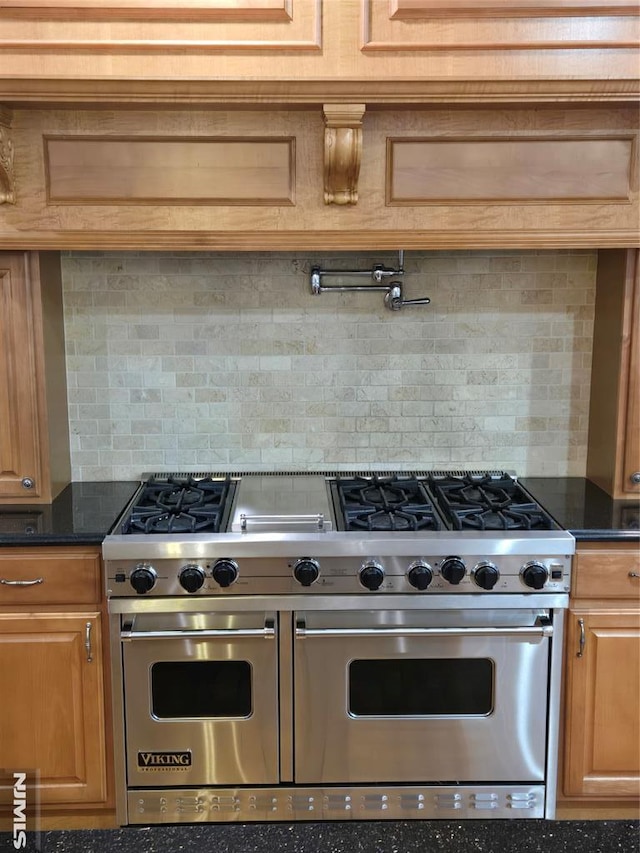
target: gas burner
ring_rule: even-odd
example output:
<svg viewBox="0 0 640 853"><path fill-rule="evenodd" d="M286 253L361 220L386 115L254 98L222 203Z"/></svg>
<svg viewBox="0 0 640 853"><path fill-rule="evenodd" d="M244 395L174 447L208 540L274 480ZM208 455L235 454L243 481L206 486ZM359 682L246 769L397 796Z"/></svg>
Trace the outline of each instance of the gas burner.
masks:
<svg viewBox="0 0 640 853"><path fill-rule="evenodd" d="M344 530L386 531L439 530L442 525L424 485L414 477L398 475L388 476L373 475L369 477L357 476L349 479L337 477L332 484L341 513Z"/></svg>
<svg viewBox="0 0 640 853"><path fill-rule="evenodd" d="M170 534L177 533L219 532L222 528L222 518L228 506L232 483L229 477L222 479L205 478L199 479L187 476L183 477L151 478L146 481L130 513L123 523L122 533Z"/></svg>
<svg viewBox="0 0 640 853"><path fill-rule="evenodd" d="M514 479L505 474L499 477L494 473L488 473L484 476L474 473L473 475L456 473L448 477L441 475L429 478L429 484L440 508L455 530L543 530L558 529L553 520Z"/></svg>

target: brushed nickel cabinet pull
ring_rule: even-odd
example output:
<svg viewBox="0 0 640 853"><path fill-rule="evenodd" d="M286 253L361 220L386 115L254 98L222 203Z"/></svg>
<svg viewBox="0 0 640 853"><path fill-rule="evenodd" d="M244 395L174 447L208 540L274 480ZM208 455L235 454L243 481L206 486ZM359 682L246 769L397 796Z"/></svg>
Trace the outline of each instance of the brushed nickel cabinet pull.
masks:
<svg viewBox="0 0 640 853"><path fill-rule="evenodd" d="M0 584L4 585L15 586L30 586L40 584L44 582L44 578L41 577L33 580L8 580L0 577Z"/></svg>
<svg viewBox="0 0 640 853"><path fill-rule="evenodd" d="M85 628L85 639L86 659L89 664L93 661L92 652L91 634L92 626L92 622L87 622Z"/></svg>
<svg viewBox="0 0 640 853"><path fill-rule="evenodd" d="M579 643L579 649L577 653L577 658L582 658L586 642L586 636L585 632L584 619L580 618L578 622L580 632Z"/></svg>

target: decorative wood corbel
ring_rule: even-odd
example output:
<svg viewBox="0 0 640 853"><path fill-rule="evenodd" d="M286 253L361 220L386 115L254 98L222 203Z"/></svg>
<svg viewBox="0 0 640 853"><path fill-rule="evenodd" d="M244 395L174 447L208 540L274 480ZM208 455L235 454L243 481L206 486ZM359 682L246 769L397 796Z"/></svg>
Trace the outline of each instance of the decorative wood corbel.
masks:
<svg viewBox="0 0 640 853"><path fill-rule="evenodd" d="M14 151L13 144L10 133L11 112L0 104L0 204L5 203L15 203L15 178L13 169Z"/></svg>
<svg viewBox="0 0 640 853"><path fill-rule="evenodd" d="M324 104L323 109L325 124L324 149L324 204L356 204L358 200L358 181L362 152L362 119L366 108L366 104Z"/></svg>

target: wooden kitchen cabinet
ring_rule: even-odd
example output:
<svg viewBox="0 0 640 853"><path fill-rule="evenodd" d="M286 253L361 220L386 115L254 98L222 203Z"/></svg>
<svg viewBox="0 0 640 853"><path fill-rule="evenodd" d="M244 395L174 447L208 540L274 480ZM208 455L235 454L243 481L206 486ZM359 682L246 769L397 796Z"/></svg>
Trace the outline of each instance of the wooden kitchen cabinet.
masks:
<svg viewBox="0 0 640 853"><path fill-rule="evenodd" d="M579 547L574 564L573 594L568 616L566 641L563 795L572 799L601 800L605 799L626 800L640 798L640 552L636 543L589 543Z"/></svg>
<svg viewBox="0 0 640 853"><path fill-rule="evenodd" d="M640 249L624 250L601 250L599 254L597 280L587 467L587 477L615 498L631 498L640 494Z"/></svg>
<svg viewBox="0 0 640 853"><path fill-rule="evenodd" d="M59 256L53 253L19 252L0 252L0 501L11 503L38 503L51 501L70 480L69 442L64 351L64 335Z"/></svg>
<svg viewBox="0 0 640 853"><path fill-rule="evenodd" d="M581 90L585 97L597 90L597 81L614 81L616 94L625 93L619 82L637 78L635 49L638 36L637 4L632 0L467 0L260 0L174 0L111 0L107 4L94 0L4 0L0 9L0 74L7 79L7 90L17 95L50 96L93 95L99 98L130 93L132 101L148 95L171 97L165 82L170 82L174 97L185 82L184 95L196 99L207 91L218 94L219 103L234 97L244 103L252 90L235 82L258 81L261 100L333 93L339 99L352 96L355 81L375 84L367 92L384 99L390 81L397 81L405 97L424 91L420 81L432 81L435 93L449 77L458 83L457 93L464 98L466 81L483 81L478 93L497 80L523 81L518 88L535 87L535 80L563 80L556 90ZM90 69L84 58L91 53Z"/></svg>
<svg viewBox="0 0 640 853"><path fill-rule="evenodd" d="M65 547L0 548L0 635L0 766L35 771L39 774L40 801L45 812L104 809L112 804L112 771L109 757L110 739L108 735L105 659L106 640L103 636L104 613L101 601L101 562L99 548ZM24 585L27 580L40 582Z"/></svg>
<svg viewBox="0 0 640 853"><path fill-rule="evenodd" d="M101 653L101 616L96 611L73 613L44 613L22 614L0 613L0 678L3 700L0 704L0 751L3 767L36 770L40 778L40 798L43 805L104 802L107 796L104 721L103 671Z"/></svg>

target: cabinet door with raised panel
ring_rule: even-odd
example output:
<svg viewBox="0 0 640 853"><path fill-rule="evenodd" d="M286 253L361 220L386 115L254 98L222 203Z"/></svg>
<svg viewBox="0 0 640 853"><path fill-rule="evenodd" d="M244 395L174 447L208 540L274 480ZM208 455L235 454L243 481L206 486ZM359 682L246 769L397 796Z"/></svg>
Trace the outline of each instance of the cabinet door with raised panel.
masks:
<svg viewBox="0 0 640 853"><path fill-rule="evenodd" d="M68 613L0 614L0 767L36 771L39 775L41 804L103 803L107 797L103 678L100 614L94 612Z"/></svg>
<svg viewBox="0 0 640 853"><path fill-rule="evenodd" d="M633 290L629 297L630 302L628 310L630 315L627 333L629 342L628 371L625 417L624 454L619 475L621 490L625 493L624 497L630 497L634 494L640 494L640 250L633 252L634 282Z"/></svg>
<svg viewBox="0 0 640 853"><path fill-rule="evenodd" d="M36 361L37 356L33 293L28 280L27 253L11 253L1 252L0 257L0 499L38 497L43 479L40 465L39 426L40 403L38 378L41 366Z"/></svg>
<svg viewBox="0 0 640 853"><path fill-rule="evenodd" d="M587 477L615 498L624 499L640 494L640 249L627 250L600 250L599 255L596 294L587 467Z"/></svg>
<svg viewBox="0 0 640 853"><path fill-rule="evenodd" d="M567 651L564 784L564 796L578 796L629 798L640 796L640 618L640 608L632 606L602 609L574 607L569 611Z"/></svg>

